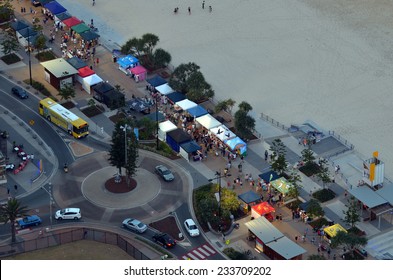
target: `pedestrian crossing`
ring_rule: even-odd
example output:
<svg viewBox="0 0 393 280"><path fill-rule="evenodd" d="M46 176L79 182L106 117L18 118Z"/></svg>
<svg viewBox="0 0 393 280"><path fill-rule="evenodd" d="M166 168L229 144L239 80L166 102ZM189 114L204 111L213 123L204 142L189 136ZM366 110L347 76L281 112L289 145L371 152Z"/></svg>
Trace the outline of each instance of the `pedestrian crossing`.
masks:
<svg viewBox="0 0 393 280"><path fill-rule="evenodd" d="M199 247L193 249L186 254L182 256L182 259L187 260L202 260L206 259L211 256L217 253L212 246L206 243L207 244L204 244Z"/></svg>

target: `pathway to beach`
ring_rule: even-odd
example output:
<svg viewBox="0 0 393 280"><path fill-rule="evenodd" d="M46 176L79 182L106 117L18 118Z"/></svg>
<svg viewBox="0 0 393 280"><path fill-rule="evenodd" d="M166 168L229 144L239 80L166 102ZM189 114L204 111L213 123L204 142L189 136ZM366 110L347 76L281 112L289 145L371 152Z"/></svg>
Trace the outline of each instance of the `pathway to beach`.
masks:
<svg viewBox="0 0 393 280"><path fill-rule="evenodd" d="M393 99L393 66L393 19L393 4L383 0L368 1L364 0L245 0L205 1L205 9L202 9L202 1L190 0L151 0L147 1L97 0L93 8L91 0L57 0L74 15L88 22L92 18L106 44L111 48L117 48L131 37L138 37L149 32L158 35L160 39L159 46L171 53L174 66L191 61L197 63L215 91L217 100L232 98L238 102L246 101L253 106L256 119L261 111L286 125L299 124L310 119L326 130L334 130L353 143L358 151L367 157L371 157L372 151L379 150L381 159L386 162L386 175L393 177L393 150L391 144L393 133L392 111ZM173 13L175 7L180 7L177 15ZM186 10L190 5L192 13ZM212 13L208 8L211 4Z"/></svg>

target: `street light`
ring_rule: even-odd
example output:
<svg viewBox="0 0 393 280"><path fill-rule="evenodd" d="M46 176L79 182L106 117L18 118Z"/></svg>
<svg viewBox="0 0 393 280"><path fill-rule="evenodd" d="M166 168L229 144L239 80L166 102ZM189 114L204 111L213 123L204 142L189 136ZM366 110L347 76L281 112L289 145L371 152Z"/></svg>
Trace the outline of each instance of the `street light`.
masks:
<svg viewBox="0 0 393 280"><path fill-rule="evenodd" d="M158 135L159 131L158 118L158 97L156 97L155 99L156 115L155 113L156 119L156 150L159 150L159 140Z"/></svg>
<svg viewBox="0 0 393 280"><path fill-rule="evenodd" d="M221 231L221 217L222 213L221 206L221 178L229 177L232 175L228 173L221 174L221 171L216 171L215 174L215 178L207 180L210 182L214 180L218 180L217 181L219 188L218 198L219 210L218 214L220 223L219 224L219 231Z"/></svg>
<svg viewBox="0 0 393 280"><path fill-rule="evenodd" d="M28 44L28 49L29 65L29 72L30 82L30 86L32 86L32 79L31 62L31 58L30 41L30 27L27 28Z"/></svg>
<svg viewBox="0 0 393 280"><path fill-rule="evenodd" d="M52 185L50 181L48 184L48 191L45 187L41 187L41 189L42 189L49 195L49 199L50 215L50 225L52 229L53 220L52 215L52 206L53 202L52 193Z"/></svg>

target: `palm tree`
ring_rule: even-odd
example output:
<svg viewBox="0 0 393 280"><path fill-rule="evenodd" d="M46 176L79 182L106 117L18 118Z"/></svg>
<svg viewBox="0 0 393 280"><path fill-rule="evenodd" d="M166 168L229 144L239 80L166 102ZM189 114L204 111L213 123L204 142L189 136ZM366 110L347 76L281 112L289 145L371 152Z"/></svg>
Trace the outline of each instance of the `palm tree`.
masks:
<svg viewBox="0 0 393 280"><path fill-rule="evenodd" d="M11 225L12 243L16 242L16 237L15 222L17 218L24 216L26 216L27 212L29 211L26 206L22 206L20 202L15 198L11 198L13 199L8 200L7 204L2 205L0 209L0 213L1 217L5 225L9 220Z"/></svg>

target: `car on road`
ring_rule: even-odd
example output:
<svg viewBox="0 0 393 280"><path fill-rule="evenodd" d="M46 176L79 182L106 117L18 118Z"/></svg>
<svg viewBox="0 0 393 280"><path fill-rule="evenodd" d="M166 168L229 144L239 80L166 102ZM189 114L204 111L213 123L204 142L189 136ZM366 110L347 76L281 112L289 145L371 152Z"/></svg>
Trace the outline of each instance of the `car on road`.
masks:
<svg viewBox="0 0 393 280"><path fill-rule="evenodd" d="M156 234L152 237L153 241L159 244L165 248L171 248L175 246L176 244L176 242L169 234L165 233L160 233Z"/></svg>
<svg viewBox="0 0 393 280"><path fill-rule="evenodd" d="M172 181L174 180L174 176L173 174L166 166L162 165L159 165L155 167L156 173L163 178L166 182Z"/></svg>
<svg viewBox="0 0 393 280"><path fill-rule="evenodd" d="M200 235L199 229L198 228L195 223L192 219L188 219L184 221L184 226L186 230L191 237L195 237Z"/></svg>
<svg viewBox="0 0 393 280"><path fill-rule="evenodd" d="M17 96L21 99L27 99L28 97L28 96L27 92L23 89L19 87L13 87L11 90L13 94Z"/></svg>
<svg viewBox="0 0 393 280"><path fill-rule="evenodd" d="M81 217L81 212L80 208L67 208L59 210L55 213L55 219L59 220L68 219L79 220Z"/></svg>
<svg viewBox="0 0 393 280"><path fill-rule="evenodd" d="M41 224L42 222L41 218L39 216L35 215L30 215L32 216L27 216L22 219L18 220L17 222L19 226L23 229L27 227L33 226L37 226Z"/></svg>
<svg viewBox="0 0 393 280"><path fill-rule="evenodd" d="M122 223L123 227L124 227L131 230L136 232L141 233L145 232L147 229L147 225L136 219L130 218L126 218Z"/></svg>
<svg viewBox="0 0 393 280"><path fill-rule="evenodd" d="M10 171L14 170L15 166L14 164L10 163L8 164L6 164L5 169L6 171Z"/></svg>

